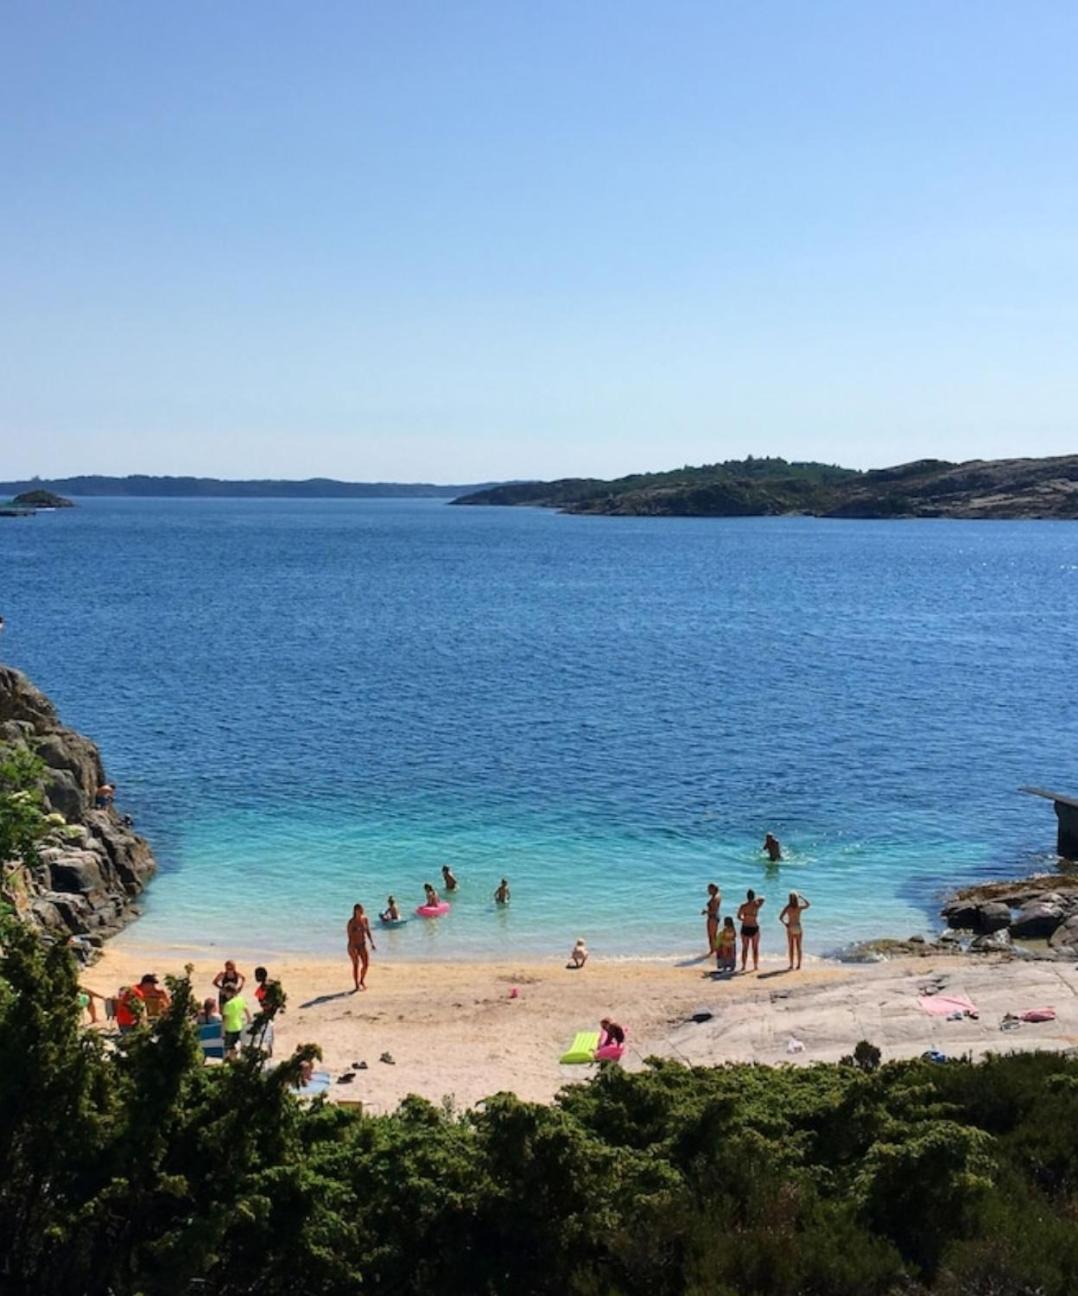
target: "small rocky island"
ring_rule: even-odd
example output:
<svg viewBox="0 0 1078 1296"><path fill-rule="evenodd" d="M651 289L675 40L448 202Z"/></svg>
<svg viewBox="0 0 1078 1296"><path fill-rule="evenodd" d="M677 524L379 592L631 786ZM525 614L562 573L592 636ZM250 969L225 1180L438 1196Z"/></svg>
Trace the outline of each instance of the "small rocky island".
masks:
<svg viewBox="0 0 1078 1296"><path fill-rule="evenodd" d="M18 506L35 510L69 508L75 507L73 501L48 490L40 489L35 489L18 494L14 498L13 503Z"/></svg>
<svg viewBox="0 0 1078 1296"><path fill-rule="evenodd" d="M45 511L75 507L73 501L50 491L41 489L33 489L19 494L9 501L0 503L0 516L15 517L31 516L38 511Z"/></svg>
<svg viewBox="0 0 1078 1296"><path fill-rule="evenodd" d="M112 807L96 808L96 791L107 782L99 749L87 738L61 724L52 702L19 671L0 664L0 747L30 750L45 764L44 793L49 810L62 815L68 826L46 837L39 849L39 863L29 866L1 861L3 897L25 921L55 940L81 936L84 952L92 949L138 915L133 904L157 867L149 846Z"/></svg>

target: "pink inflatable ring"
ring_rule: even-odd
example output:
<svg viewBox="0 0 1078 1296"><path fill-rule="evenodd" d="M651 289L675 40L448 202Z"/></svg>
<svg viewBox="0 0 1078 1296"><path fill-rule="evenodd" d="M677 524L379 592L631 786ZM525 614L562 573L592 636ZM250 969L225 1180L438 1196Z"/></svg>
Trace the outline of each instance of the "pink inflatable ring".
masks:
<svg viewBox="0 0 1078 1296"><path fill-rule="evenodd" d="M435 918L448 913L451 907L449 903L445 901L441 901L436 905L422 905L416 908L415 912L418 916L426 918Z"/></svg>

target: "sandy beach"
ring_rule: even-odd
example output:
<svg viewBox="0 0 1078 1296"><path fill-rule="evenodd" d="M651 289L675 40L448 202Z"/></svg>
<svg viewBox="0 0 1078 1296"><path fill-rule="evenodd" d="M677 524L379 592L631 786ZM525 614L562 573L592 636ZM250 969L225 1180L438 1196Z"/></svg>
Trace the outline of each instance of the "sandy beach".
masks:
<svg viewBox="0 0 1078 1296"><path fill-rule="evenodd" d="M388 1112L410 1092L467 1107L500 1090L511 1090L527 1100L549 1101L563 1085L587 1078L591 1068L558 1064L576 1031L597 1027L600 1017L610 1014L629 1030L625 1067L636 1071L651 1054L703 1065L737 1061L804 1064L836 1060L864 1038L881 1048L885 1059L914 1056L934 1047L950 1056L1038 1048L1058 1050L1078 1046L1078 966L1072 963L949 956L899 959L867 966L808 961L801 972L786 972L785 961L761 962L760 972L715 981L710 960L591 960L582 971L570 971L560 962L424 964L372 960L368 991L353 994L348 959L285 960L269 966L288 994L287 1008L276 1024L276 1057L283 1057L298 1043L318 1042L334 1082L331 1097L361 1103L368 1112ZM182 951L153 947L125 933L84 976L83 983L105 994L149 971L178 974L189 961L199 997L212 993L211 980L222 965L220 950ZM980 1016L953 1021L926 1013L918 1004L920 991L931 986L945 994L966 995ZM1056 1020L1000 1031L1002 1016L1048 1006L1056 1009ZM351 1083L336 1084L337 1077L366 1061ZM241 959L240 968L250 977L255 962ZM788 1052L791 1039L804 1044L804 1051ZM378 1060L388 1052L395 1064Z"/></svg>

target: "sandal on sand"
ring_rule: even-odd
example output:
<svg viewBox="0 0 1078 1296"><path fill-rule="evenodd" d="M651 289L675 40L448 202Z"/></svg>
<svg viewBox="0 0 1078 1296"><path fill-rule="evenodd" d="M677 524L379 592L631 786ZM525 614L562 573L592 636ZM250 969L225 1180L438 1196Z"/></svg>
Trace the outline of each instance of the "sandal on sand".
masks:
<svg viewBox="0 0 1078 1296"><path fill-rule="evenodd" d="M355 1072L346 1072L337 1078L337 1084L344 1084L352 1082L355 1077Z"/></svg>
<svg viewBox="0 0 1078 1296"><path fill-rule="evenodd" d="M388 1051L382 1053L379 1060L384 1063L391 1065L395 1065L395 1060Z"/></svg>
<svg viewBox="0 0 1078 1296"><path fill-rule="evenodd" d="M357 1070L363 1070L368 1069L368 1065L365 1060L362 1060L354 1064Z"/></svg>

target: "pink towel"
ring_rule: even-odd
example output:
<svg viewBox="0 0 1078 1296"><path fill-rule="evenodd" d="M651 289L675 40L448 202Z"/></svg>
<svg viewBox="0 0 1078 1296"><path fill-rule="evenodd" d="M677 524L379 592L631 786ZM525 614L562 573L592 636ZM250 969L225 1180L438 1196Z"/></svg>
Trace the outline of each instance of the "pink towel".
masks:
<svg viewBox="0 0 1078 1296"><path fill-rule="evenodd" d="M1021 1014L1021 1020L1027 1022L1042 1022L1051 1021L1056 1019L1056 1013L1054 1009L1050 1007L1028 1010Z"/></svg>
<svg viewBox="0 0 1078 1296"><path fill-rule="evenodd" d="M929 996L920 996L919 1005L923 1010L932 1015L947 1016L955 1012L974 1013L978 1011L970 999L964 995L948 994L937 994Z"/></svg>

